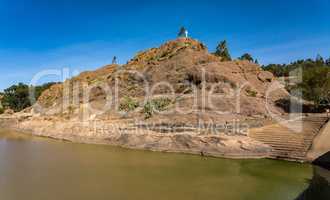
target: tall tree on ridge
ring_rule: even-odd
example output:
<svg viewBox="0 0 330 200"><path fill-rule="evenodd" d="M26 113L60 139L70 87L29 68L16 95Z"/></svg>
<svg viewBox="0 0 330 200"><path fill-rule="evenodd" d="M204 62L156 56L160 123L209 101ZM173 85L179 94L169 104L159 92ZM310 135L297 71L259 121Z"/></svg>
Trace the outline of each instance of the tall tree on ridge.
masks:
<svg viewBox="0 0 330 200"><path fill-rule="evenodd" d="M259 63L258 59L255 59L254 63L256 64L260 64Z"/></svg>
<svg viewBox="0 0 330 200"><path fill-rule="evenodd" d="M228 49L226 40L222 41L221 41L218 45L216 49L216 52L213 54L215 55L222 58L222 61L231 61L231 57L229 53L229 50Z"/></svg>
<svg viewBox="0 0 330 200"><path fill-rule="evenodd" d="M330 58L328 58L325 62L326 65L330 67Z"/></svg>
<svg viewBox="0 0 330 200"><path fill-rule="evenodd" d="M239 59L242 60L246 60L252 62L254 61L253 57L248 53L243 54Z"/></svg>
<svg viewBox="0 0 330 200"><path fill-rule="evenodd" d="M178 37L181 38L187 38L188 36L188 32L186 28L182 26L180 29L179 34L178 32Z"/></svg>
<svg viewBox="0 0 330 200"><path fill-rule="evenodd" d="M316 63L322 65L325 63L323 57L319 54L318 54L315 60Z"/></svg>

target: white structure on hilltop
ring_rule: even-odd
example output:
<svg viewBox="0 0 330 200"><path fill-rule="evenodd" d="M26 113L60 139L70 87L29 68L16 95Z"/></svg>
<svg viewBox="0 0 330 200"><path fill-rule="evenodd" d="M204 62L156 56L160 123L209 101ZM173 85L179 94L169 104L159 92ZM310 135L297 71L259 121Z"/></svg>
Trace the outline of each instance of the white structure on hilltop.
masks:
<svg viewBox="0 0 330 200"><path fill-rule="evenodd" d="M185 38L188 38L188 30L185 30Z"/></svg>

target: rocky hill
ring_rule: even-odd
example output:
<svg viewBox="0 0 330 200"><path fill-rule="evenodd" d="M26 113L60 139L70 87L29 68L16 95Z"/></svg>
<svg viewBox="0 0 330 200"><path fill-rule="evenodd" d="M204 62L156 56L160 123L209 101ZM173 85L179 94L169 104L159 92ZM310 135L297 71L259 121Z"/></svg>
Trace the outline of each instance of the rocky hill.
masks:
<svg viewBox="0 0 330 200"><path fill-rule="evenodd" d="M255 127L260 127L273 121L268 117L270 113L284 115L284 111L276 105L276 101L288 97L288 92L278 83L270 72L265 72L257 64L238 60L223 62L221 58L209 53L205 45L195 40L186 38L180 38L166 43L157 48L153 48L139 53L124 65L108 65L94 71L85 72L62 83L54 85L42 93L36 104L20 113L3 117L5 127L37 135L77 142L115 145L130 148L169 152L180 152L234 158L262 158L269 157L272 150L270 146L256 140L249 136L248 130Z"/></svg>
<svg viewBox="0 0 330 200"><path fill-rule="evenodd" d="M161 120L167 123L194 123L201 119L205 121L222 122L234 119L244 119L254 117L263 118L267 116L268 111L279 114L283 111L275 105L275 101L284 98L288 95L287 91L281 87L270 72L263 71L258 65L247 61L236 61L221 62L221 59L208 52L206 46L196 40L183 38L167 42L158 48L153 48L139 53L125 65L108 65L95 71L85 72L61 84L55 85L43 93L38 102L42 107L47 108L41 114L51 116L64 116L70 119L79 117L85 104L90 104L94 108L101 108L104 112L95 116L100 119L119 118L124 117L151 121L156 120ZM114 105L104 111L104 107L110 100ZM169 112L153 112L155 107L162 111L171 111ZM272 87L276 87L274 91L268 92ZM84 99L87 92L89 97ZM94 116L95 112L89 114ZM35 112L40 112L36 108ZM152 109L148 108L151 104Z"/></svg>

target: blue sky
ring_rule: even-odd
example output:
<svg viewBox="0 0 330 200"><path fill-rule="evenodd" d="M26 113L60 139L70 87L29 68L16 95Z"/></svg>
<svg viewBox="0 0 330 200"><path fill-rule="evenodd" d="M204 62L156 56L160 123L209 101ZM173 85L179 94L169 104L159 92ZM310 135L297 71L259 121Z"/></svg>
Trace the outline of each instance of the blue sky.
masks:
<svg viewBox="0 0 330 200"><path fill-rule="evenodd" d="M91 70L110 63L115 54L118 58L120 63L124 63L132 57L138 51L157 46L168 40L175 38L179 28L183 25L188 28L191 36L203 42L213 51L218 41L227 39L232 57L237 57L248 51L263 64L274 63L283 63L302 58L316 57L318 53L325 57L330 57L330 0L269 0L213 1L209 0L197 1L149 1L145 0L133 1L123 0L119 1L85 0L0 0L0 67L2 74L0 81L0 90L19 82L29 83L36 72L47 69L61 69L65 67L78 71ZM55 77L46 77L41 82L55 79Z"/></svg>

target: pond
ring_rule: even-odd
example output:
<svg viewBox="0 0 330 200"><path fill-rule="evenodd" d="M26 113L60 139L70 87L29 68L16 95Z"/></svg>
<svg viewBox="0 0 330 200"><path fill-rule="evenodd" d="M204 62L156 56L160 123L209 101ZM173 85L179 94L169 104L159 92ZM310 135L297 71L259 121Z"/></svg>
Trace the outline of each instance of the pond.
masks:
<svg viewBox="0 0 330 200"><path fill-rule="evenodd" d="M313 176L313 169L312 165L270 160L236 160L202 157L190 155L129 150L111 146L97 145L76 144L29 136L13 132L1 130L0 135L0 199L9 200L71 200L110 199L129 200L133 199L154 200L195 200L199 199L208 200L216 199L231 200L294 200L302 194L309 187L309 183Z"/></svg>

